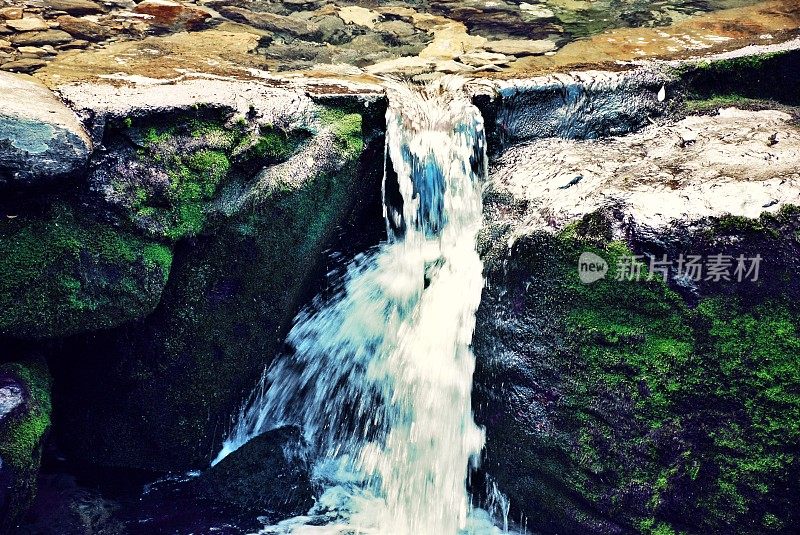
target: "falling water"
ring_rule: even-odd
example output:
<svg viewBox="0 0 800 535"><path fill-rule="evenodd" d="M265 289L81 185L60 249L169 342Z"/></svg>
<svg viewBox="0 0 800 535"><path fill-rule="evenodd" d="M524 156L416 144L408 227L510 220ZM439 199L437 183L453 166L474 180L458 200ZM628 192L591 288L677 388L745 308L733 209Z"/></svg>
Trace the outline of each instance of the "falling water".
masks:
<svg viewBox="0 0 800 535"><path fill-rule="evenodd" d="M390 236L386 242L351 261L332 298L318 299L298 316L286 342L291 352L274 362L215 462L260 433L285 424L301 424L316 456L314 477L326 490L307 516L293 518L263 529L262 533L366 533L401 535L479 533L496 532L485 512L470 509L465 484L470 464L475 462L484 442L483 431L474 424L470 400L474 359L470 346L483 285L482 264L474 246L482 215L481 191L486 171L486 145L482 117L461 90L458 80L449 80L417 90L398 84L389 86L390 104L387 113L386 152L387 177L396 175L403 206L392 206L384 194L384 211Z"/></svg>

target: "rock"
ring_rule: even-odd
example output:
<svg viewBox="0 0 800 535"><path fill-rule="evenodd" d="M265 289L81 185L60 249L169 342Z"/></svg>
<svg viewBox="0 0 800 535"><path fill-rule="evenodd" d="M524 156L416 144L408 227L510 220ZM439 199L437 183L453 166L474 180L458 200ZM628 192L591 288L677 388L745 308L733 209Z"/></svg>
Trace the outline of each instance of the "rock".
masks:
<svg viewBox="0 0 800 535"><path fill-rule="evenodd" d="M18 20L23 18L24 10L20 7L10 7L0 8L0 19L11 20Z"/></svg>
<svg viewBox="0 0 800 535"><path fill-rule="evenodd" d="M523 11L524 15L537 18L552 18L556 16L553 11L547 8L538 5L522 2L519 7Z"/></svg>
<svg viewBox="0 0 800 535"><path fill-rule="evenodd" d="M25 58L0 64L0 70L17 73L30 73L46 65L46 62L40 59Z"/></svg>
<svg viewBox="0 0 800 535"><path fill-rule="evenodd" d="M92 149L91 141L75 114L64 106L48 89L32 77L12 74L0 74L0 89L4 96L3 107L0 111L0 185L17 184L25 185L63 179L82 170ZM27 68L44 63L39 60L22 60L13 64L9 68ZM21 61L27 61L27 67Z"/></svg>
<svg viewBox="0 0 800 535"><path fill-rule="evenodd" d="M251 440L200 476L194 485L198 495L215 502L234 508L240 512L266 516L272 522L307 513L314 503L306 452L301 430L295 427L285 427L269 431Z"/></svg>
<svg viewBox="0 0 800 535"><path fill-rule="evenodd" d="M89 41L101 41L110 37L115 33L108 26L102 25L85 18L79 18L67 15L56 18L60 29L77 38Z"/></svg>
<svg viewBox="0 0 800 535"><path fill-rule="evenodd" d="M480 67L490 65L505 65L509 63L511 59L506 55L487 52L473 52L462 55L459 59L463 63L473 66Z"/></svg>
<svg viewBox="0 0 800 535"><path fill-rule="evenodd" d="M23 32L48 30L50 28L45 21L38 17L31 16L15 20L8 20L6 23L7 26L17 31Z"/></svg>
<svg viewBox="0 0 800 535"><path fill-rule="evenodd" d="M39 57L47 55L47 51L40 47L22 46L16 50L21 54L26 55L30 55L35 57Z"/></svg>
<svg viewBox="0 0 800 535"><path fill-rule="evenodd" d="M478 240L487 278L473 344L477 359L473 401L477 421L487 427L484 469L511 500L511 518L525 516L530 531L599 534L643 531L707 533L764 533L767 525L794 526L795 513L778 504L800 500L800 494L786 486L800 475L800 464L782 453L799 439L787 420L800 406L792 395L800 381L792 360L800 335L796 305L800 282L790 275L800 269L800 247L794 235L800 227L799 134L789 114L775 111L747 112L729 109L717 115L693 117L652 126L628 136L591 140L542 139L510 147L493 162L486 199L487 224ZM735 259L764 257L758 280L733 276L731 281L707 279L709 262L719 253ZM626 280L631 255L639 255L645 274L651 261L669 260L667 276L657 271L653 279ZM592 283L578 276L584 253L597 255L607 271ZM704 277L698 280L679 271L679 260L691 255L702 257ZM778 133L779 142L770 146L767 133ZM694 144L681 141L691 128ZM770 396L759 394L769 384Z"/></svg>
<svg viewBox="0 0 800 535"><path fill-rule="evenodd" d="M34 499L44 437L50 427L50 379L45 362L40 358L31 358L18 362L5 362L0 365L0 483L0 531L7 533L13 529L26 513Z"/></svg>
<svg viewBox="0 0 800 535"><path fill-rule="evenodd" d="M170 248L159 243L145 240L133 234L94 220L92 216L73 208L61 199L48 199L50 206L40 206L33 202L3 207L4 222L0 231L0 334L22 338L57 338L84 332L111 328L148 315L158 303L169 273L172 257Z"/></svg>
<svg viewBox="0 0 800 535"><path fill-rule="evenodd" d="M72 15L83 15L102 14L107 10L99 4L91 0L29 0L28 5L45 8L51 11L62 11Z"/></svg>
<svg viewBox="0 0 800 535"><path fill-rule="evenodd" d="M506 39L489 41L483 46L487 51L506 55L522 57L523 56L538 55L553 51L557 48L554 42L547 40L523 40Z"/></svg>
<svg viewBox="0 0 800 535"><path fill-rule="evenodd" d="M205 9L200 7L188 4L184 4L173 0L145 0L139 3L133 10L136 13L150 16L154 18L147 20L151 25L172 29L185 28L191 30L196 30L202 28L207 20L211 17L211 13Z"/></svg>
<svg viewBox="0 0 800 535"><path fill-rule="evenodd" d="M18 34L11 37L11 42L16 45L28 45L32 46L49 45L59 45L72 41L72 36L64 31L58 30L47 30L43 31L31 31Z"/></svg>
<svg viewBox="0 0 800 535"><path fill-rule="evenodd" d="M368 191L380 191L380 172L358 175L359 164L366 137L373 127L362 126L359 109L371 119L369 125L383 124L381 103L366 108L356 100L351 111L312 107L306 97L293 92L269 90L259 83L253 87L269 96L262 101L252 101L254 93L242 92L249 84L226 84L223 98L242 107L242 116L249 113L249 102L266 126L269 122L285 132L256 144L253 150L278 159L243 160L238 172L227 176L200 206L208 209L193 238L179 242L168 288L157 310L144 321L101 335L76 339L69 351L81 355L90 345L98 358L72 359L56 373L66 386L61 443L76 458L100 465L175 470L206 467L220 446L230 419L259 377L267 360L276 352L299 304L306 299L310 281L314 280L339 225L350 214L355 200L369 198ZM143 115L144 102L136 95L115 101L133 109L119 112L135 118L131 129L155 127L156 138L164 126L164 120ZM170 91L169 99L188 96L185 114L196 114L197 95L213 96L214 81L203 80L185 91L179 86ZM175 106L175 100L164 100L162 87L153 86L154 100L162 106ZM197 116L172 113L174 125L192 125ZM382 158L383 146L379 141L363 158ZM110 146L127 132L118 130L105 133ZM190 223L195 223L198 210L186 210ZM103 386L89 378L99 374L105 378ZM95 97L94 108L99 109L103 97ZM315 133L309 137L309 124Z"/></svg>
<svg viewBox="0 0 800 535"><path fill-rule="evenodd" d="M345 23L358 25L373 29L380 17L380 14L372 10L357 6L349 6L338 9L338 15Z"/></svg>
<svg viewBox="0 0 800 535"><path fill-rule="evenodd" d="M285 16L264 12L254 12L246 9L234 7L223 7L219 9L220 14L232 20L249 24L256 28L262 29L281 34L285 34L309 40L314 40L320 38L322 34L320 28L312 22Z"/></svg>

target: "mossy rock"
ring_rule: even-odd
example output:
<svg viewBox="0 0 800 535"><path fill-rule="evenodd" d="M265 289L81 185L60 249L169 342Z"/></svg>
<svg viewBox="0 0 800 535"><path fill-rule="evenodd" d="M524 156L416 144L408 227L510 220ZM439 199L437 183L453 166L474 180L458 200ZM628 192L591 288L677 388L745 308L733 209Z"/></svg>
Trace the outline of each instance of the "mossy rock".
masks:
<svg viewBox="0 0 800 535"><path fill-rule="evenodd" d="M371 160L382 157L383 147L378 138L362 155L364 144L360 115L335 114L344 121L336 133L330 161L318 162L320 171L301 180L290 179L251 196L251 205L215 223L214 230L177 244L172 272L160 306L145 322L99 336L73 340L68 352L82 355L79 363L57 368L70 403L62 408L62 443L77 458L102 465L171 470L204 467L215 456L234 415L280 347L293 317L309 295L325 261L325 251L337 237L338 228L352 210L380 188L380 167L376 170ZM102 385L91 379L99 373L105 378Z"/></svg>
<svg viewBox="0 0 800 535"><path fill-rule="evenodd" d="M799 521L800 494L793 483L800 475L797 445L800 440L800 365L796 358L800 343L795 286L779 283L795 272L795 217L788 208L779 214L746 221L723 218L707 223L689 243L695 253L749 251L759 243L761 254L772 261L760 282L701 285L691 300L660 280L618 280L617 262L647 244L612 241L595 213L557 235L542 232L525 235L514 243L501 266L496 260L487 267L489 281L479 312L474 346L478 360L473 406L478 407L477 419L488 427L484 468L511 498L512 517L527 516L528 528L538 532L634 533L790 533ZM588 251L603 257L610 266L605 278L591 284L580 283L577 270L579 255Z"/></svg>
<svg viewBox="0 0 800 535"><path fill-rule="evenodd" d="M230 181L240 179L245 181L263 166L285 161L307 140L311 133L301 129L285 132L278 127L253 125L243 119L237 120L219 111L198 109L193 113L146 117L112 126L106 134L109 151L91 161L90 185L117 214L152 237L173 241L202 234L213 217L212 204L221 188Z"/></svg>
<svg viewBox="0 0 800 535"><path fill-rule="evenodd" d="M156 306L167 280L172 259L170 248L157 242L146 240L131 233L100 222L65 201L55 201L46 207L24 206L15 214L8 212L0 227L0 334L25 338L53 338L114 327L149 314Z"/></svg>
<svg viewBox="0 0 800 535"><path fill-rule="evenodd" d="M4 402L0 408L0 481L0 532L9 532L26 513L35 496L38 471L40 465L43 439L50 426L51 407L50 390L50 377L44 359L32 358L18 362L7 362L0 364L0 388Z"/></svg>

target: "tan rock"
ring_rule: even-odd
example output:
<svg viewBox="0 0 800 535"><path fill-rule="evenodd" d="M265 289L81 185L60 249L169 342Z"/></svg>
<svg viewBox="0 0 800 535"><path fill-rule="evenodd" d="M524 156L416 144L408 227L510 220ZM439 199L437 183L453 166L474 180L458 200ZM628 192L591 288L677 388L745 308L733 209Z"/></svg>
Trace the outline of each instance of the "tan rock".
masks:
<svg viewBox="0 0 800 535"><path fill-rule="evenodd" d="M107 26L102 25L85 18L80 18L68 15L57 17L59 28L77 38L92 41L101 41L106 39L112 35L113 31Z"/></svg>
<svg viewBox="0 0 800 535"><path fill-rule="evenodd" d="M357 6L348 6L340 9L338 15L345 23L354 24L370 28L373 28L380 17L380 14L372 10Z"/></svg>
<svg viewBox="0 0 800 535"><path fill-rule="evenodd" d="M15 20L22 19L24 13L23 8L19 7L6 7L4 8L0 8L0 19L11 20Z"/></svg>
<svg viewBox="0 0 800 535"><path fill-rule="evenodd" d="M39 57L47 55L47 51L40 47L28 46L22 46L17 49L19 53L26 55L26 57L30 56Z"/></svg>
<svg viewBox="0 0 800 535"><path fill-rule="evenodd" d="M7 26L17 31L23 32L30 31L37 31L48 30L49 27L45 21L38 17L29 16L24 18L8 20L6 23Z"/></svg>
<svg viewBox="0 0 800 535"><path fill-rule="evenodd" d="M522 57L521 56L539 55L553 51L557 48L554 42L547 40L521 40L505 39L505 40L488 41L484 47L487 51L506 55Z"/></svg>
<svg viewBox="0 0 800 535"><path fill-rule="evenodd" d="M91 0L31 0L28 5L39 7L46 8L50 11L62 11L74 15L102 14L106 11L103 6Z"/></svg>
<svg viewBox="0 0 800 535"><path fill-rule="evenodd" d="M23 73L28 73L33 71L46 65L46 63L40 59L27 58L25 59L20 59L16 61L8 62L0 65L0 70Z"/></svg>
<svg viewBox="0 0 800 535"><path fill-rule="evenodd" d="M11 37L10 41L14 44L20 46L33 45L31 46L44 45L54 45L63 44L72 41L72 36L64 31L56 30L48 30L44 31L33 31L20 33Z"/></svg>

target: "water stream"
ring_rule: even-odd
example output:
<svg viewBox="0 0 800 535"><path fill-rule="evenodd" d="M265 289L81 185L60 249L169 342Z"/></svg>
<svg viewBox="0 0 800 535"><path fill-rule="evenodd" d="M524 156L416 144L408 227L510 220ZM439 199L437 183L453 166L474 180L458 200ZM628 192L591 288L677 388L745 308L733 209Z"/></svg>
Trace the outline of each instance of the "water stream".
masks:
<svg viewBox="0 0 800 535"><path fill-rule="evenodd" d="M250 403L244 408L215 463L259 433L287 424L300 424L313 451L315 479L325 490L310 513L263 528L262 533L351 533L409 535L501 532L485 512L471 507L465 485L470 465L475 463L484 443L483 431L474 423L470 400L474 359L470 346L483 285L482 264L474 245L482 220L481 192L486 172L486 143L482 117L463 92L458 80L448 79L419 89L390 83L386 138L386 177L396 177L403 205L396 206L383 195L388 240L354 259L337 282L333 297L318 298L298 316L287 340L289 353L278 358L264 376Z"/></svg>

